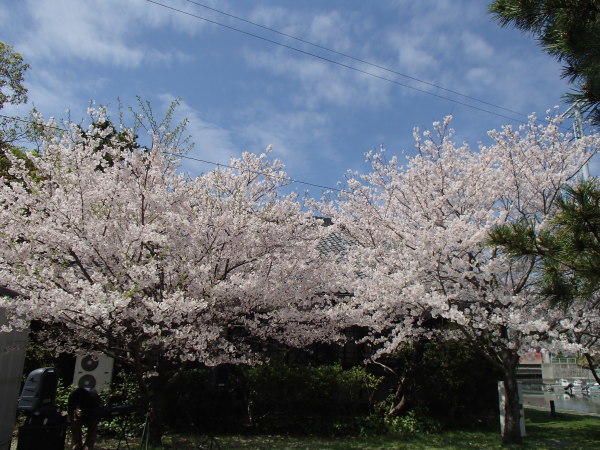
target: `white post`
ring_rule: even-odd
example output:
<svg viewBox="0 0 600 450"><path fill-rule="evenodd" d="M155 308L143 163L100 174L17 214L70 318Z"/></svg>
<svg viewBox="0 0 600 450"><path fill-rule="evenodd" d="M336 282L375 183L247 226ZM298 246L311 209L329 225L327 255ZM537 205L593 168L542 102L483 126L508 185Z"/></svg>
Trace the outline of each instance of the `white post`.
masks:
<svg viewBox="0 0 600 450"><path fill-rule="evenodd" d="M12 331L10 332L0 332L0 450L9 450L15 423L18 397L19 397L28 337L28 331ZM4 309L0 308L0 326L8 324Z"/></svg>

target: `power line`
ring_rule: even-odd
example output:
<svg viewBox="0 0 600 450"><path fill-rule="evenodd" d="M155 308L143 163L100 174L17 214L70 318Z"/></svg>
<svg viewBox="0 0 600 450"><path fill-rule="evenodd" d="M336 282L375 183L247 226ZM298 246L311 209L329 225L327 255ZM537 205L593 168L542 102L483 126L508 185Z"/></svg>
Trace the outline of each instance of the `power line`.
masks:
<svg viewBox="0 0 600 450"><path fill-rule="evenodd" d="M247 172L273 179L274 179L290 183L294 183L314 187L341 192L342 190L340 189L314 183L304 181L289 177L283 177L259 171L251 170L247 169ZM213 165L219 167L223 167L235 170L239 170L238 169L230 165L185 155L186 154L181 154L164 151L162 153L173 157L186 159ZM64 132L69 132L65 129L57 126L48 125L19 117L13 117L0 114L0 118L18 121Z"/></svg>
<svg viewBox="0 0 600 450"><path fill-rule="evenodd" d="M476 110L509 120L515 122L521 122L521 120L483 108L463 102L400 82L347 64L313 53L246 31L217 21L164 4L154 0L145 0L148 2L162 7L227 29L270 43L317 59L369 76L403 87L461 105ZM517 114L522 115L522 113Z"/></svg>
<svg viewBox="0 0 600 450"><path fill-rule="evenodd" d="M517 111L497 105L487 101L447 88L389 68L385 66L362 59L298 37L260 24L238 16L220 10L198 2L193 0L184 0L187 2L204 8L217 13L234 19L260 28L297 41L358 62L376 68L404 77L409 79L462 97L471 100L527 118L527 115Z"/></svg>
<svg viewBox="0 0 600 450"><path fill-rule="evenodd" d="M312 183L299 180L288 177L282 177L258 171L247 170L248 172L279 180L294 183L325 189L341 192L342 190L340 189ZM198 158L192 157L185 155L181 155L168 152L163 152L166 154L196 161L209 164L214 165L218 167L223 167L233 169L237 169L230 165L219 163Z"/></svg>
<svg viewBox="0 0 600 450"><path fill-rule="evenodd" d="M57 126L53 126L39 123L30 119L26 119L16 116L8 116L1 114L0 113L0 118L27 123L33 125L41 126L41 127L49 129L54 129L58 131L67 132L69 131L67 130Z"/></svg>

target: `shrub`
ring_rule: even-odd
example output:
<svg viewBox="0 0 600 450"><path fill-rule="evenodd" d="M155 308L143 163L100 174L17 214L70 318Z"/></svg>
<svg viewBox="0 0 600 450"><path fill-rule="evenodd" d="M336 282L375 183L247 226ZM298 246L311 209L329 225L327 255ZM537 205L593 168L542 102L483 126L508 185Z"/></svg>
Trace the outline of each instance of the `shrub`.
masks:
<svg viewBox="0 0 600 450"><path fill-rule="evenodd" d="M185 370L172 377L166 387L165 403L163 407L164 415L169 426L178 429L192 429L197 432L205 432L210 434L218 432L238 432L246 416L245 384L239 373L239 369L231 366L224 366L218 370L226 375L226 382L221 383L215 382L216 370L205 367Z"/></svg>
<svg viewBox="0 0 600 450"><path fill-rule="evenodd" d="M459 342L448 341L446 342L427 342L405 347L396 354L389 364L402 376L408 379L405 389L408 411L418 409L418 416L424 417L428 416L446 425L463 425L470 424L497 411L497 382L500 377L498 370L489 362L466 344ZM388 411L392 402L399 400L393 397L397 381L387 378L386 382L392 394L378 404L376 409L383 414ZM409 419L404 410L401 415L407 423L405 428L410 428L409 422L414 419L414 415Z"/></svg>
<svg viewBox="0 0 600 450"><path fill-rule="evenodd" d="M248 410L250 423L262 431L283 431L301 433L330 433L347 429L357 429L354 425L346 423L346 419L368 414L370 410L370 402L372 394L380 379L368 373L364 367L355 367L345 371L338 365L311 367L278 363L271 363L246 369L245 373L248 387Z"/></svg>
<svg viewBox="0 0 600 450"><path fill-rule="evenodd" d="M385 420L385 424L388 432L402 435L438 433L441 429L441 423L437 420L431 417L428 411L420 409L413 409L404 414L404 415Z"/></svg>

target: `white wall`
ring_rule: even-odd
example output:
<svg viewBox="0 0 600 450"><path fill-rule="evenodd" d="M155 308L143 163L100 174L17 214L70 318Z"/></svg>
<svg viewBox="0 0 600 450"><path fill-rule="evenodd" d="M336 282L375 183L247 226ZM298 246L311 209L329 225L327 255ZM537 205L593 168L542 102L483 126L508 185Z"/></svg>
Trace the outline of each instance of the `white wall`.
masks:
<svg viewBox="0 0 600 450"><path fill-rule="evenodd" d="M19 395L27 343L28 332L12 332L8 333L0 333L0 450L9 450L16 414L16 407ZM4 310L0 308L0 326L5 325L6 321Z"/></svg>

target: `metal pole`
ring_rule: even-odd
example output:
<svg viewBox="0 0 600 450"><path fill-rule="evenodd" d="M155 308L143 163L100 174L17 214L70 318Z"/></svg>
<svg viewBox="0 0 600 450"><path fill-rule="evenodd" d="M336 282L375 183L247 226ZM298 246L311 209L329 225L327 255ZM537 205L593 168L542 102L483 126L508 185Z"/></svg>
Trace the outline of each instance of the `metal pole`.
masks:
<svg viewBox="0 0 600 450"><path fill-rule="evenodd" d="M577 139L581 139L583 136L583 125L581 112L578 103L575 109L575 120L574 125L575 134ZM589 166L587 161L583 168L582 177L583 177L583 181L587 181L589 178Z"/></svg>
<svg viewBox="0 0 600 450"><path fill-rule="evenodd" d="M583 136L583 124L580 106L579 102L575 102L567 111L566 110L564 115L568 114L572 109L572 114L574 118L573 127L575 139L581 139ZM583 181L587 181L589 178L589 166L587 162L582 169L582 177Z"/></svg>

